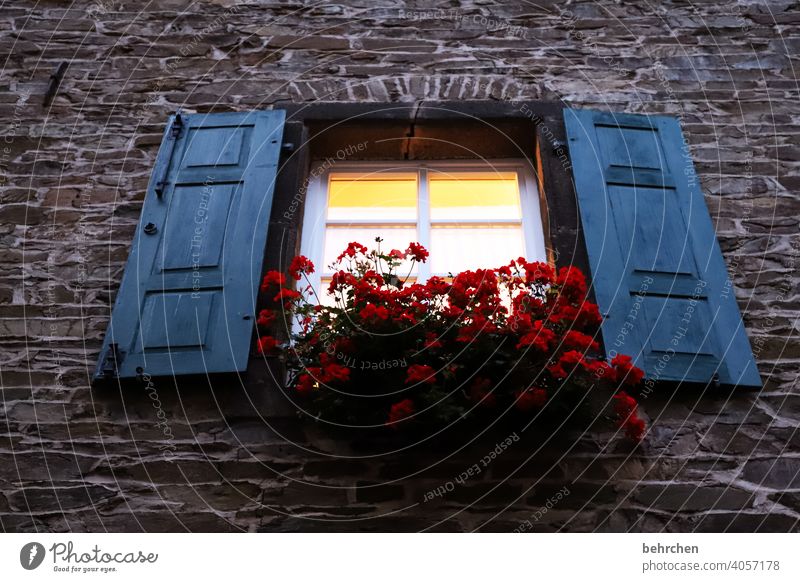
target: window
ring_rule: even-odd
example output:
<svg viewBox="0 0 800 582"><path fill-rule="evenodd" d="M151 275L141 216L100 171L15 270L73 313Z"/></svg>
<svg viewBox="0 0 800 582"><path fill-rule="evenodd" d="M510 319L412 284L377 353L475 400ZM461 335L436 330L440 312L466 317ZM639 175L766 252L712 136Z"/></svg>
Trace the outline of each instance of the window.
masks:
<svg viewBox="0 0 800 582"><path fill-rule="evenodd" d="M349 242L356 241L372 248L376 237L383 238L382 248L405 250L410 242L419 242L431 252L429 262L409 268L410 278L422 281L433 275L445 277L468 269L498 266L517 256L524 256L529 260L547 260L538 193L535 180L523 161L494 163L432 162L338 164L330 169L315 168L309 185L303 229L302 252L318 266L313 283L318 290L333 275L330 266Z"/></svg>
<svg viewBox="0 0 800 582"><path fill-rule="evenodd" d="M139 224L94 375L95 382L142 377L241 372L247 370L264 263L285 265L296 246L268 244L269 217L277 212L296 233L300 199L306 198L301 252L313 260L320 271L312 282L318 290L331 273L324 268L353 239L369 245L380 235L389 251L417 240L431 251L431 259L410 275L420 280L483 266L496 266L520 254L531 260L547 260L537 184L551 209L552 243L558 266L579 264L590 276L592 293L603 314L602 333L610 357L621 344L652 380L761 387L761 381L701 190L681 147L685 142L678 119L543 106L541 118L515 103L441 104L413 110L415 137L408 136L409 110L377 104L336 106L325 103L291 110L295 122L285 123L286 111L278 109L233 113L174 114L169 120L147 190ZM363 161L340 157L341 144L353 137L373 139ZM307 156L329 160L314 167L307 190L301 169ZM300 139L307 150L303 156L287 154ZM564 133L569 147L554 143L554 130ZM536 178L524 156L537 160ZM468 151L472 160L438 161L456 158Z"/></svg>

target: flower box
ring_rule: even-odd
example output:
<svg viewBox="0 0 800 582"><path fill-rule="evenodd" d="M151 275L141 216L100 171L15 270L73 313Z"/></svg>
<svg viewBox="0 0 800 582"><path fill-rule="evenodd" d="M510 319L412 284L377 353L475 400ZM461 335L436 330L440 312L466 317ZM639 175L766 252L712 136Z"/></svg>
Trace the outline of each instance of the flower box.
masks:
<svg viewBox="0 0 800 582"><path fill-rule="evenodd" d="M405 250L382 250L380 237L374 250L353 242L339 255L328 289L332 302L320 301L321 290L313 289L308 276L316 268L306 257L296 256L288 270L289 278L275 270L266 275L261 288L275 306L259 313L258 327L268 334L278 323L290 333L283 343L271 335L260 335L258 343L262 355L278 355L287 366L290 389L301 415L332 428L432 436L460 423L487 426L503 423L523 427L535 421L557 427L588 418L607 417L627 438L640 442L647 428L638 413L636 400L629 394L644 376L628 356L619 355L607 363L595 339L601 318L596 305L588 300L585 276L573 266L556 270L549 265L518 258L499 268L460 272L447 278L433 277L422 283L409 279L415 263L427 261L428 251L414 242Z"/></svg>

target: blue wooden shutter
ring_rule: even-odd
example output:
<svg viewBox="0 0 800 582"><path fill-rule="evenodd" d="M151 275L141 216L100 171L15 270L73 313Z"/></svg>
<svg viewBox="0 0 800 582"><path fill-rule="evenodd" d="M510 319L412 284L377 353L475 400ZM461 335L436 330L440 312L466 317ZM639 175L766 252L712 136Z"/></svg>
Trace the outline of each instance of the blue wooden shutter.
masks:
<svg viewBox="0 0 800 582"><path fill-rule="evenodd" d="M148 187L138 226L95 374L96 379L110 377L131 378L143 373L151 375L176 375L233 372L246 370L254 321L255 307L275 183L285 115L283 111L262 111L258 112L171 116Z"/></svg>
<svg viewBox="0 0 800 582"><path fill-rule="evenodd" d="M586 241L596 299L603 315L602 334L607 353L631 354L650 379L707 383L716 380L723 384L760 387L761 382L706 205L678 121L672 117L605 113L598 111L565 109L564 114L581 219Z"/></svg>

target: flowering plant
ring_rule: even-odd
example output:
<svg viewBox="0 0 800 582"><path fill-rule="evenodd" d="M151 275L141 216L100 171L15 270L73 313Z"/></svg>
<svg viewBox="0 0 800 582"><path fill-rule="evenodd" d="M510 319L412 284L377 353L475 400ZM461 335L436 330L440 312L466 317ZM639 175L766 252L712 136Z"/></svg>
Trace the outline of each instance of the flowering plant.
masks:
<svg viewBox="0 0 800 582"><path fill-rule="evenodd" d="M519 258L502 267L462 272L447 279L432 277L422 284L400 276L428 259L428 250L413 242L404 250L381 251L379 237L374 251L353 241L338 258L328 290L336 304L322 304L308 277L315 267L305 256L294 257L288 272L293 281L302 281L297 291L282 273L273 270L266 275L261 288L276 306L261 312L257 324L267 332L281 314L290 325L289 341L282 343L269 334L259 337L259 352L282 357L289 371L289 386L305 412L332 423L363 427L385 426L395 430L442 426L466 418L509 413L526 417L574 411L595 390L605 391L612 421L632 440L642 440L646 427L637 410L637 401L624 390L637 386L644 375L627 356L618 355L609 363L599 356L599 347L591 334L602 320L596 305L588 301L585 276L573 266L555 270L547 264Z"/></svg>

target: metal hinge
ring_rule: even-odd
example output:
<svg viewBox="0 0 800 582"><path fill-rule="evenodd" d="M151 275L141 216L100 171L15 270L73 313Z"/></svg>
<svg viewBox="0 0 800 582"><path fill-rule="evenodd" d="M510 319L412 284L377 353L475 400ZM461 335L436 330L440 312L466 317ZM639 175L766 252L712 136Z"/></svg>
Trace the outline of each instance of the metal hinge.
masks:
<svg viewBox="0 0 800 582"><path fill-rule="evenodd" d="M185 124L180 110L178 110L173 119L167 137L167 142L163 151L159 153L157 173L154 189L157 196L161 197L167 185L167 180L170 163L174 149L175 143L180 137Z"/></svg>
<svg viewBox="0 0 800 582"><path fill-rule="evenodd" d="M100 371L101 377L107 379L116 378L118 375L119 366L121 366L124 356L120 351L117 343L110 343L104 354Z"/></svg>
<svg viewBox="0 0 800 582"><path fill-rule="evenodd" d="M173 139L178 139L184 126L184 121L180 109L176 112L171 128L171 135Z"/></svg>

